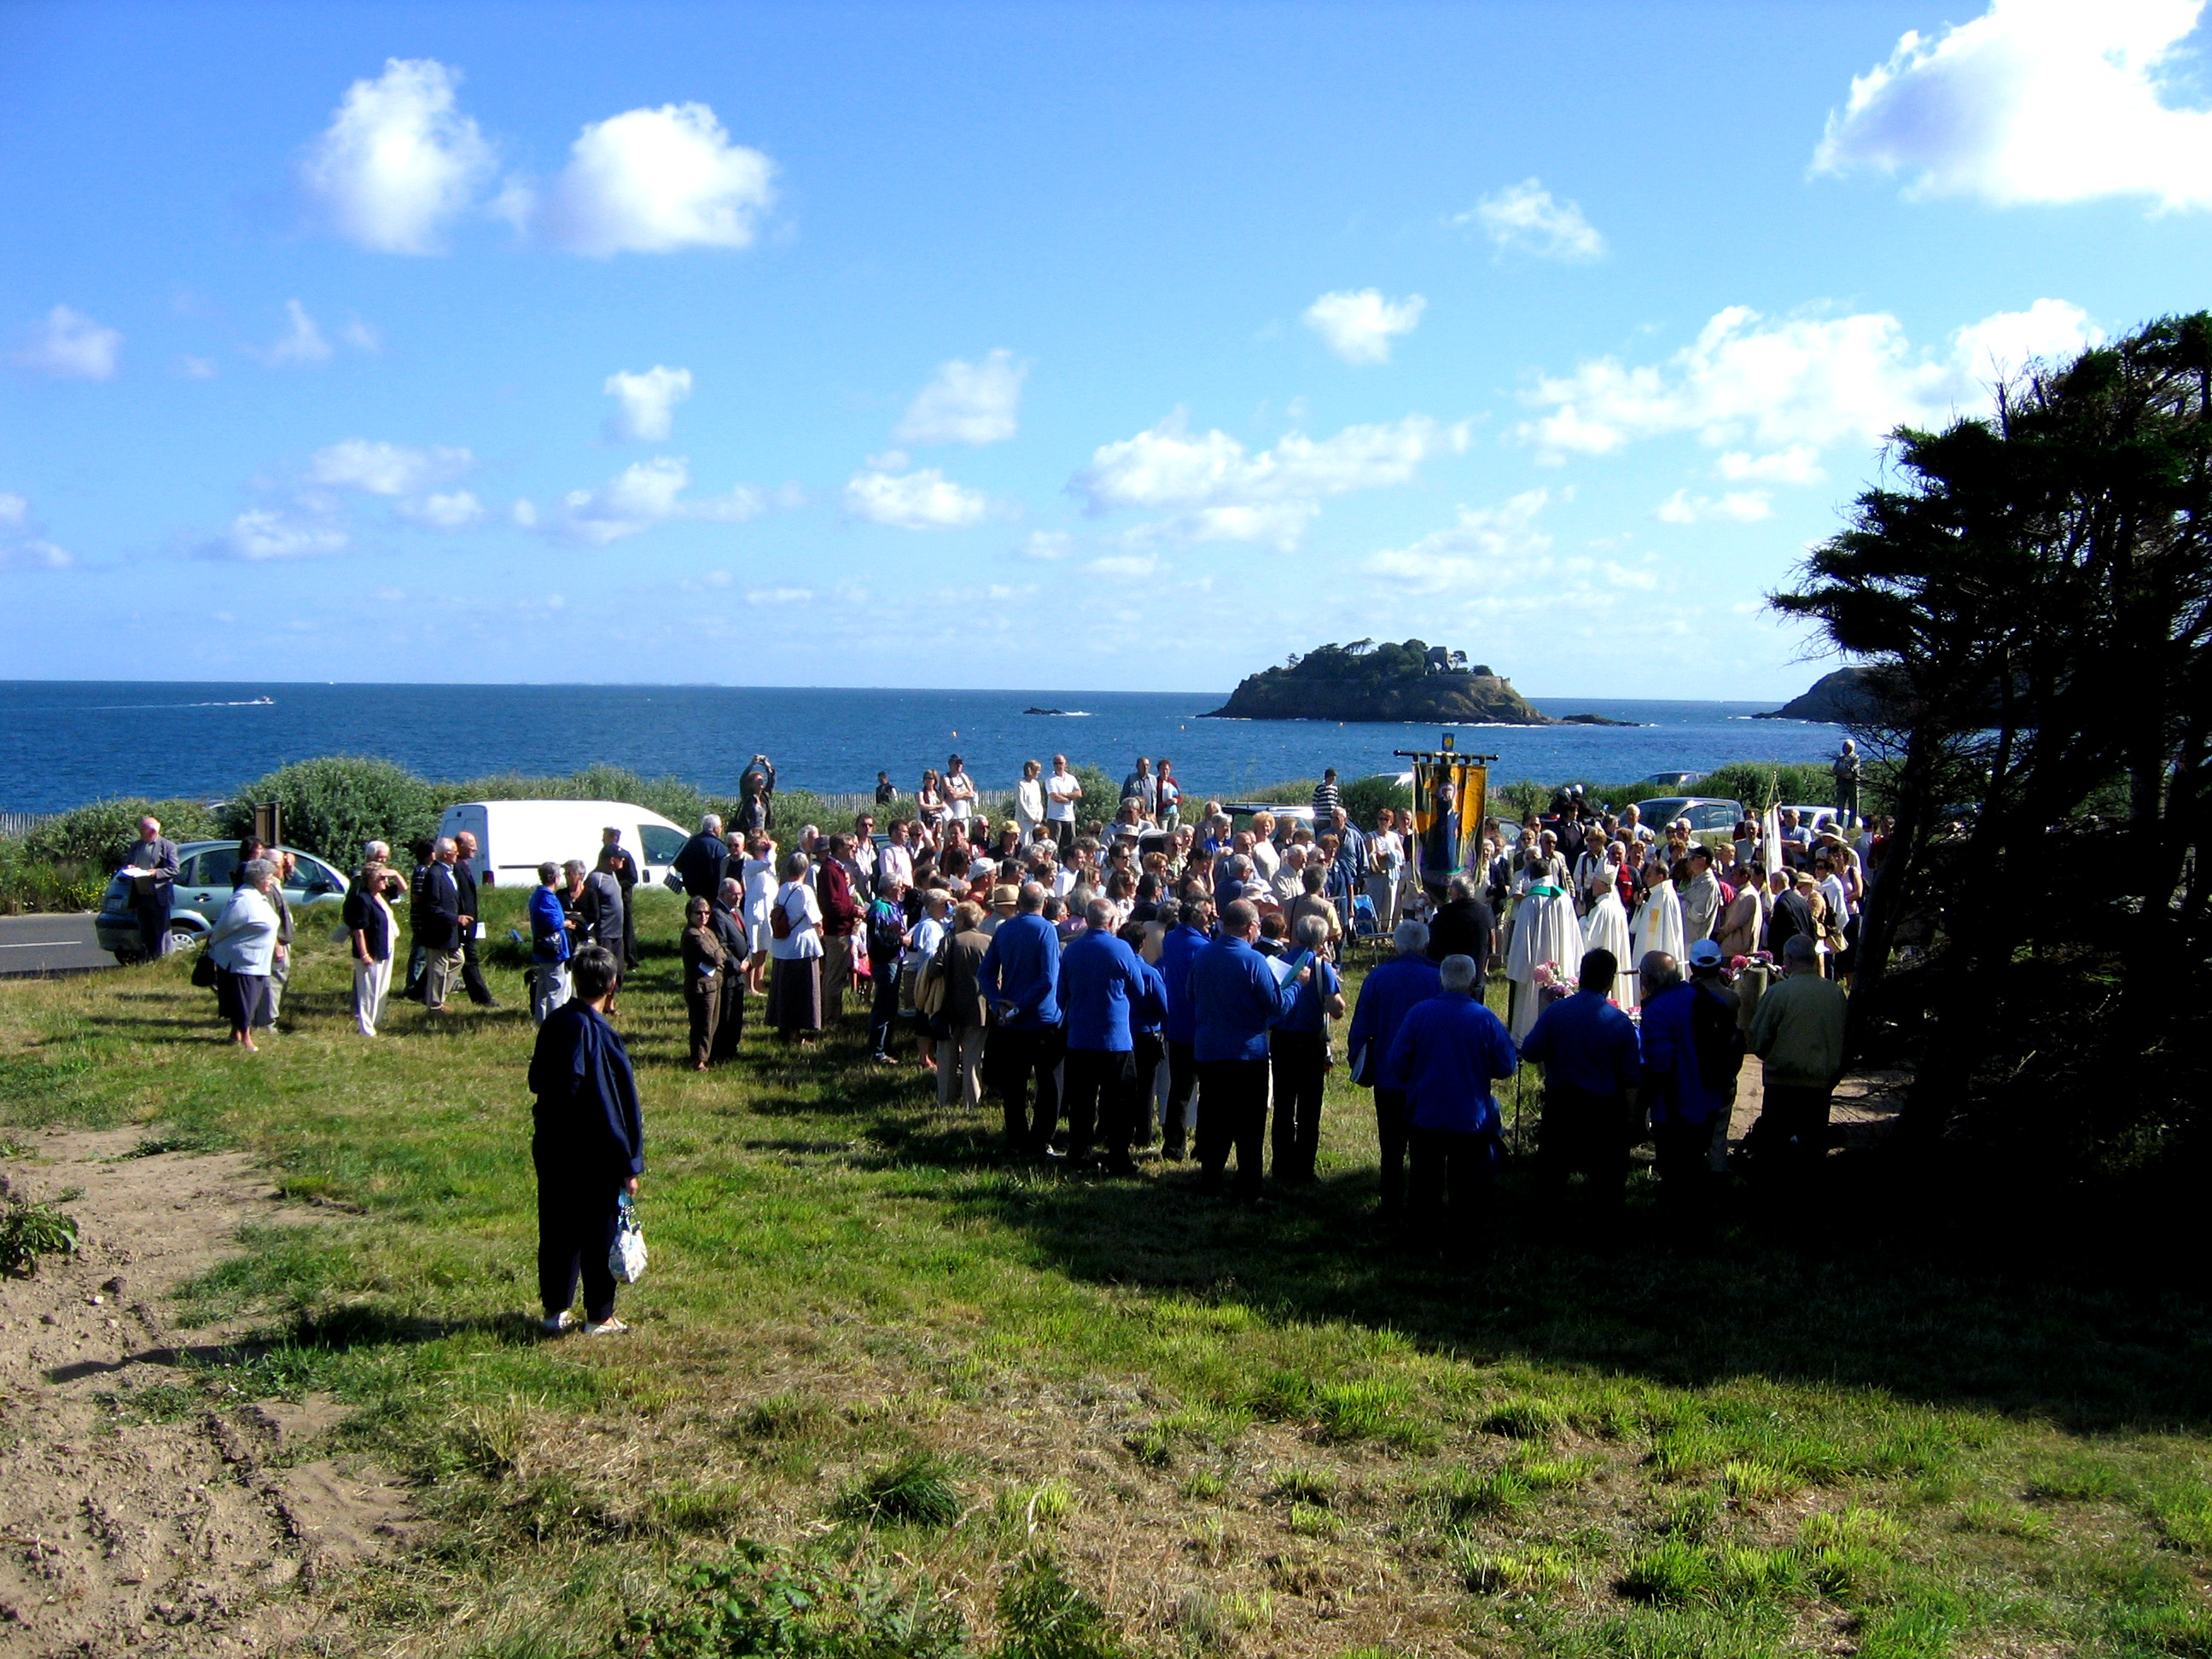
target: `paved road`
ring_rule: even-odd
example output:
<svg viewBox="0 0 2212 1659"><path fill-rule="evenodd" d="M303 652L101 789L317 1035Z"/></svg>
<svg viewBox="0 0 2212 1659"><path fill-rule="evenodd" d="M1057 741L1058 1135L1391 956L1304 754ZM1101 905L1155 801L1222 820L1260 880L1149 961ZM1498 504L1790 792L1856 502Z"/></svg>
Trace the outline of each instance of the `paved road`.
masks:
<svg viewBox="0 0 2212 1659"><path fill-rule="evenodd" d="M116 966L112 957L97 949L94 919L88 913L0 917L0 977L79 972Z"/></svg>

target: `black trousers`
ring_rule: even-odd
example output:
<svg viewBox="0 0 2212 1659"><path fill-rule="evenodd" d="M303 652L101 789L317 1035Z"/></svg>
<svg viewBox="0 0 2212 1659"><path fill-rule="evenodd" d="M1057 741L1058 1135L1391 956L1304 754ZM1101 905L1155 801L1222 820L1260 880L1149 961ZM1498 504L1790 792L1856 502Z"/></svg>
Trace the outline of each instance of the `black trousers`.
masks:
<svg viewBox="0 0 2212 1659"><path fill-rule="evenodd" d="M1148 1146L1154 1138L1154 1110L1159 1066L1165 1061L1165 1043L1159 1033L1139 1031L1133 1034L1133 1054L1136 1079L1133 1098L1133 1145Z"/></svg>
<svg viewBox="0 0 2212 1659"><path fill-rule="evenodd" d="M1607 1212L1619 1212L1625 1205L1632 1127L1626 1098L1619 1094L1597 1095L1563 1082L1547 1082L1538 1139L1537 1171L1540 1184L1555 1194L1565 1190L1570 1176L1578 1172L1585 1176L1589 1204Z"/></svg>
<svg viewBox="0 0 2212 1659"><path fill-rule="evenodd" d="M580 1275L587 1321L599 1323L613 1316L617 1283L609 1266L609 1255L617 1234L620 1196L627 1177L579 1169L548 1153L533 1137L532 1158L538 1182L538 1278L542 1306L549 1316L560 1314L574 1304Z"/></svg>
<svg viewBox="0 0 2212 1659"><path fill-rule="evenodd" d="M1423 1242L1443 1254L1464 1258L1480 1247L1488 1217L1498 1153L1498 1136L1412 1127L1408 1132L1410 1158L1410 1219Z"/></svg>
<svg viewBox="0 0 2212 1659"><path fill-rule="evenodd" d="M1402 1213L1406 1198L1407 1103L1404 1091L1377 1086L1374 1091L1380 1166L1380 1213L1388 1216Z"/></svg>
<svg viewBox="0 0 2212 1659"><path fill-rule="evenodd" d="M744 1021L744 981L741 964L734 960L721 970L719 1014L714 1032L709 1060L719 1063L734 1058L743 1036Z"/></svg>
<svg viewBox="0 0 2212 1659"><path fill-rule="evenodd" d="M144 955L149 960L159 958L167 950L167 934L173 910L173 890L167 886L161 886L150 896L134 896L133 908L138 923Z"/></svg>
<svg viewBox="0 0 2212 1659"><path fill-rule="evenodd" d="M1052 820L1052 826L1060 860L1064 864L1072 852L1076 837L1076 824L1073 819Z"/></svg>
<svg viewBox="0 0 2212 1659"><path fill-rule="evenodd" d="M463 962L461 979L465 989L471 1001L478 1006L491 1006L496 1001L483 977L478 958L477 941L471 937L464 939L460 946Z"/></svg>
<svg viewBox="0 0 2212 1659"><path fill-rule="evenodd" d="M1068 1153L1072 1159L1087 1156L1095 1141L1103 1146L1110 1163L1126 1165L1135 1128L1138 1105L1135 1059L1133 1051L1066 1050L1065 1064L1066 1110L1068 1125Z"/></svg>
<svg viewBox="0 0 2212 1659"><path fill-rule="evenodd" d="M1832 1089L1767 1083L1765 1087L1763 1109L1747 1141L1755 1169L1779 1176L1801 1177L1818 1169L1826 1156Z"/></svg>
<svg viewBox="0 0 2212 1659"><path fill-rule="evenodd" d="M1041 1154L1048 1148L1059 1123L1060 1104L1055 1071L1061 1059L1063 1036L1060 1027L1027 1029L997 1026L990 1030L986 1050L986 1076L1001 1096L1008 1152ZM1035 1089L1033 1103L1030 1087L1033 1076Z"/></svg>
<svg viewBox="0 0 2212 1659"><path fill-rule="evenodd" d="M1164 1043L1170 1079L1163 1127L1163 1145L1168 1152L1179 1155L1184 1151L1191 1130L1193 1099L1198 1085L1198 1072L1192 1042L1169 1041Z"/></svg>
<svg viewBox="0 0 2212 1659"><path fill-rule="evenodd" d="M1315 1176L1325 1078L1326 1041L1319 1031L1276 1031L1270 1035L1270 1060L1273 1095L1273 1168L1277 1181L1310 1182Z"/></svg>
<svg viewBox="0 0 2212 1659"><path fill-rule="evenodd" d="M399 994L403 999L419 1000L422 999L422 987L428 960L428 949L417 940L412 944L406 970L404 985Z"/></svg>
<svg viewBox="0 0 2212 1659"><path fill-rule="evenodd" d="M871 1053L888 1054L897 1024L899 1010L899 960L894 956L887 963L878 962L871 955L872 992L870 1024Z"/></svg>
<svg viewBox="0 0 2212 1659"><path fill-rule="evenodd" d="M1263 1059L1200 1062L1198 1067L1202 1107L1197 1123L1197 1153L1208 1191L1220 1188L1230 1154L1233 1149L1237 1163L1236 1188L1239 1197L1258 1197L1261 1188L1261 1164L1269 1094L1268 1061Z"/></svg>
<svg viewBox="0 0 2212 1659"><path fill-rule="evenodd" d="M1702 1215L1711 1199L1713 1183L1709 1159L1713 1127L1709 1119L1692 1123L1673 1121L1653 1124L1651 1132L1655 1150L1655 1170L1659 1181L1661 1206L1664 1208L1695 1217Z"/></svg>
<svg viewBox="0 0 2212 1659"><path fill-rule="evenodd" d="M621 963L625 969L632 969L638 966L641 960L635 941L635 916L631 898L634 887L627 886L623 889L623 912Z"/></svg>

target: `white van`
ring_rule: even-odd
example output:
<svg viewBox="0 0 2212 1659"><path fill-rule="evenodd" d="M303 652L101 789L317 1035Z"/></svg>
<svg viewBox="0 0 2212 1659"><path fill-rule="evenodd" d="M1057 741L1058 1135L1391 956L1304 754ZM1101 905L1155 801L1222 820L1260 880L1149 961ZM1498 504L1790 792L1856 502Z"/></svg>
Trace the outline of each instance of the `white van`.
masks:
<svg viewBox="0 0 2212 1659"><path fill-rule="evenodd" d="M619 802L556 799L508 799L455 804L445 811L436 833L452 838L465 831L477 837L476 873L483 885L528 889L538 884L539 864L577 859L595 868L607 826L619 829L621 844L637 860L641 883L665 883L670 866L692 832L643 807Z"/></svg>

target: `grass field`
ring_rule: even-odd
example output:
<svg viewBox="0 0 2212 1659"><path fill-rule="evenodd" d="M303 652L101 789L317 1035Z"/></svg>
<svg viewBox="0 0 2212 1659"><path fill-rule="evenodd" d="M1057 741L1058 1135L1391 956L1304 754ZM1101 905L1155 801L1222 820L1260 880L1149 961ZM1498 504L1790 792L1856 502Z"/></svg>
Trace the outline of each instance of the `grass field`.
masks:
<svg viewBox="0 0 2212 1659"><path fill-rule="evenodd" d="M1702 1656L2212 1655L2212 1329L2194 1302L1936 1271L1856 1243L1846 1212L1802 1218L1810 1244L1732 1224L1712 1243L1675 1249L1638 1183L1628 1246L1591 1253L1508 1171L1495 1251L1472 1273L1411 1258L1369 1222L1374 1142L1366 1096L1333 1080L1320 1188L1255 1214L1200 1197L1187 1164L1112 1183L1001 1161L991 1123L938 1112L918 1071L868 1067L853 1036L795 1055L750 1032L736 1066L698 1078L683 1062L671 901L645 915L650 957L621 1002L647 1104L648 1277L622 1299L628 1338L543 1340L536 1331L525 1066L532 1036L515 969L495 970L504 1012L459 1013L434 1031L404 1006L374 1044L350 1031L341 952L310 941L286 1003L291 1030L256 1060L230 1052L182 964L0 991L0 1117L11 1123L144 1124L152 1139L250 1149L288 1194L338 1208L343 1223L259 1232L185 1297L187 1317L258 1318L270 1340L161 1379L163 1401L331 1394L352 1408L344 1443L413 1480L430 1541L313 1593L342 1598L362 1651L469 1655L838 1653Z"/></svg>

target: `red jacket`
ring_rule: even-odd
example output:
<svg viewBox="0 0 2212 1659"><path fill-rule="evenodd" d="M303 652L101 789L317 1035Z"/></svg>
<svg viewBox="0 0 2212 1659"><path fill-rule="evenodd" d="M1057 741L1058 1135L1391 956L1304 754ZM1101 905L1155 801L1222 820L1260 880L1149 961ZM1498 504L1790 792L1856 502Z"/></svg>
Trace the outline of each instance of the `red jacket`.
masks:
<svg viewBox="0 0 2212 1659"><path fill-rule="evenodd" d="M817 885L817 897L823 916L823 931L827 937L849 938L855 931L861 911L852 892L851 881L842 865L834 858L825 858L819 867Z"/></svg>

